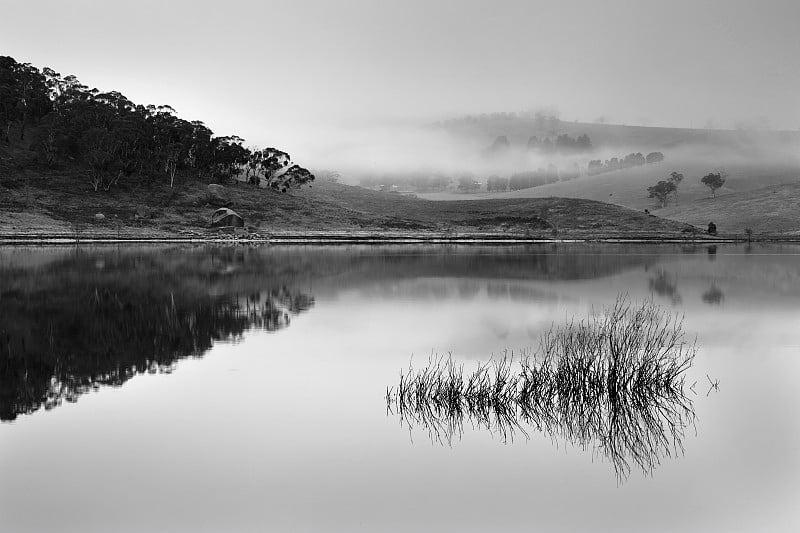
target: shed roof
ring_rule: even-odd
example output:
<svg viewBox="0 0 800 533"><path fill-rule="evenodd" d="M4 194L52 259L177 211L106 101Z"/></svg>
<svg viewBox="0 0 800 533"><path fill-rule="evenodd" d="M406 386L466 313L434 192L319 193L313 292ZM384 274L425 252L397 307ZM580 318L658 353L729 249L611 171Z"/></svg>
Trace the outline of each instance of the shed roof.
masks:
<svg viewBox="0 0 800 533"><path fill-rule="evenodd" d="M222 208L215 210L211 217L212 223L216 223L229 216L233 216L243 220L243 218L237 213L231 209L227 208Z"/></svg>

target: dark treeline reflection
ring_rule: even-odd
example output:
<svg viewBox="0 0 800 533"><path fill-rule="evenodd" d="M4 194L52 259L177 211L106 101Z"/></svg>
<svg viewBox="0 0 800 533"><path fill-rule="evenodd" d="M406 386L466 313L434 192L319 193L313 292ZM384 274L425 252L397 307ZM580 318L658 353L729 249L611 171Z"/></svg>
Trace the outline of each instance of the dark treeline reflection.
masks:
<svg viewBox="0 0 800 533"><path fill-rule="evenodd" d="M112 252L88 253L79 250L36 268L3 268L0 294L0 419L6 421L41 408L51 409L64 401L75 402L81 394L101 386L119 386L138 373L170 372L180 358L203 355L217 340L234 340L253 327L273 331L289 326L291 316L312 308L314 297L292 285L295 271L285 267L279 272L258 270L263 264L248 265L246 257L230 249L218 249L199 254L156 253L149 251L116 253Z"/></svg>
<svg viewBox="0 0 800 533"><path fill-rule="evenodd" d="M483 364L469 374L451 359L433 358L426 367L402 373L398 386L388 388L386 397L388 412L399 415L402 426L424 428L433 442L450 445L463 435L465 425L498 433L505 442L520 434L527 439L531 430L598 452L612 464L619 481L627 478L633 466L650 475L663 458L682 453L684 431L695 422L692 402L684 390L685 372L691 367L696 351L694 345L685 341L681 321L650 302L636 306L621 297L615 305L583 321L572 321L545 334L537 352L514 358L507 355Z"/></svg>
<svg viewBox="0 0 800 533"><path fill-rule="evenodd" d="M499 248L466 246L316 247L176 247L0 248L0 420L12 420L20 414L57 406L64 400L75 401L82 393L102 385L120 385L139 372L170 372L178 359L201 355L217 341L235 339L248 329L261 328L272 331L288 326L292 316L312 308L315 294L331 294L348 287L384 285L387 281L418 278L492 279L492 294L499 298L521 296L521 288L509 289L509 280L546 279L589 279L655 263L659 259L651 254L637 254L625 246L579 247L548 245ZM432 284L427 289L435 298L438 285ZM469 283L462 284L465 291L472 290Z"/></svg>

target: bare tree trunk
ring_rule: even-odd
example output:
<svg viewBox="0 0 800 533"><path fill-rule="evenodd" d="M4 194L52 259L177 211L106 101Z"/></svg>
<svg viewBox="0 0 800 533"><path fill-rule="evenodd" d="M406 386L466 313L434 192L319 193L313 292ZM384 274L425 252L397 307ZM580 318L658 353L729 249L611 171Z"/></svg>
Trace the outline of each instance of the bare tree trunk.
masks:
<svg viewBox="0 0 800 533"><path fill-rule="evenodd" d="M177 166L177 161L175 160L171 160L168 164L168 169L170 180L170 188L172 189L174 185L174 179L176 174Z"/></svg>
<svg viewBox="0 0 800 533"><path fill-rule="evenodd" d="M91 184L95 192L97 192L102 182L102 177L98 173L94 171L90 171L89 175Z"/></svg>
<svg viewBox="0 0 800 533"><path fill-rule="evenodd" d="M49 167L52 165L55 159L56 152L55 139L54 133L52 129L48 129L47 136L43 144L43 147L45 154L46 161Z"/></svg>

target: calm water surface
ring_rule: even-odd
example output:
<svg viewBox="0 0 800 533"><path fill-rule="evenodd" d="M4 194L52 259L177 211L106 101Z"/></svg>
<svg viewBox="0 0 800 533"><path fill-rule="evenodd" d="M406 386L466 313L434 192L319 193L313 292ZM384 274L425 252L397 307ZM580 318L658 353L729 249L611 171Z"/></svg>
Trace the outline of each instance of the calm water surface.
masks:
<svg viewBox="0 0 800 533"><path fill-rule="evenodd" d="M500 248L452 247L329 247L263 248L167 247L0 248L0 531L63 531L799 531L800 520L800 248L787 246L545 246ZM684 330L698 342L698 355L687 377L695 418L682 440L683 452L660 458L651 473L635 467L621 480L597 443L581 446L534 426L511 440L465 421L463 433L448 445L433 441L423 427L408 428L386 409L385 394L409 365L424 366L431 354L450 354L469 369L497 354L534 348L548 327L613 302L622 292L635 302L650 298L684 317Z"/></svg>

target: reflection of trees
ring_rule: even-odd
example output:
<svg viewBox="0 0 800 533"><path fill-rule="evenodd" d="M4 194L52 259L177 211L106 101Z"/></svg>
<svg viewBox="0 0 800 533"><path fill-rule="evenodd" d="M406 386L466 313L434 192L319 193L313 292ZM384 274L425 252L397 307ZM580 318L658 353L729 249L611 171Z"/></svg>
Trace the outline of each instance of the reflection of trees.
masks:
<svg viewBox="0 0 800 533"><path fill-rule="evenodd" d="M315 299L273 278L243 280L233 273L225 283L217 273L199 269L192 273L181 270L179 274L155 255L109 256L103 261L76 253L68 259L34 273L8 271L0 291L0 420L12 420L20 414L30 413L42 407L50 409L65 401L74 402L81 394L102 386L119 386L138 373L170 372L178 360L191 356L201 356L215 341L236 339L250 328L261 328L272 331L288 326L290 317L313 307ZM208 293L211 286L217 294Z"/></svg>
<svg viewBox="0 0 800 533"><path fill-rule="evenodd" d="M5 420L66 399L73 400L88 389L101 385L120 385L136 373L169 371L179 358L203 354L216 340L236 338L251 327L273 331L287 326L293 316L310 308L315 302L305 289L314 280L316 292L369 283L397 288L397 280L446 277L464 278L458 293L466 296L481 288L473 280L585 279L608 275L659 260L650 253L635 254L635 247L610 245L577 247L544 245L501 248L473 246L308 247L218 247L190 246L61 248L35 252L3 249L0 267L0 419ZM520 287L492 285L500 297L543 298L543 294ZM419 287L419 291L434 297L447 296L447 288L436 282Z"/></svg>
<svg viewBox="0 0 800 533"><path fill-rule="evenodd" d="M719 305L724 299L724 295L722 291L713 283L707 291L702 294L702 300L706 303L712 305Z"/></svg>
<svg viewBox="0 0 800 533"><path fill-rule="evenodd" d="M649 289L662 297L670 299L673 304L679 304L682 300L677 288L677 280L673 278L664 270L660 269L654 278L649 279Z"/></svg>
<svg viewBox="0 0 800 533"><path fill-rule="evenodd" d="M619 479L627 478L633 465L651 474L662 458L682 453L684 430L694 422L692 403L684 391L684 372L693 364L694 347L685 343L680 323L649 303L637 308L618 302L614 308L581 323L571 323L544 336L539 351L515 362L509 356L481 365L472 373L466 373L450 359L433 358L427 367L401 375L399 387L388 389L386 399L390 412L396 412L405 426L424 428L434 442L450 444L462 436L465 424L499 433L505 441L519 434L527 438L533 429L587 449L597 450L611 462Z"/></svg>
<svg viewBox="0 0 800 533"><path fill-rule="evenodd" d="M338 270L339 277L350 280L357 279L359 283L395 281L412 278L436 278L441 277L494 280L568 280L591 279L609 276L645 265L652 265L661 261L657 255L652 254L652 248L642 247L640 253L635 245L605 244L601 246L589 245L533 245L498 247L485 247L474 245L425 246L353 247L322 252L311 250L307 252L310 259L321 255L319 264L326 264L330 270Z"/></svg>
<svg viewBox="0 0 800 533"><path fill-rule="evenodd" d="M239 301L239 307L246 315L251 326L271 331L282 329L289 325L291 316L310 309L314 304L313 297L300 293L295 293L284 287L251 294L246 297L243 304Z"/></svg>

